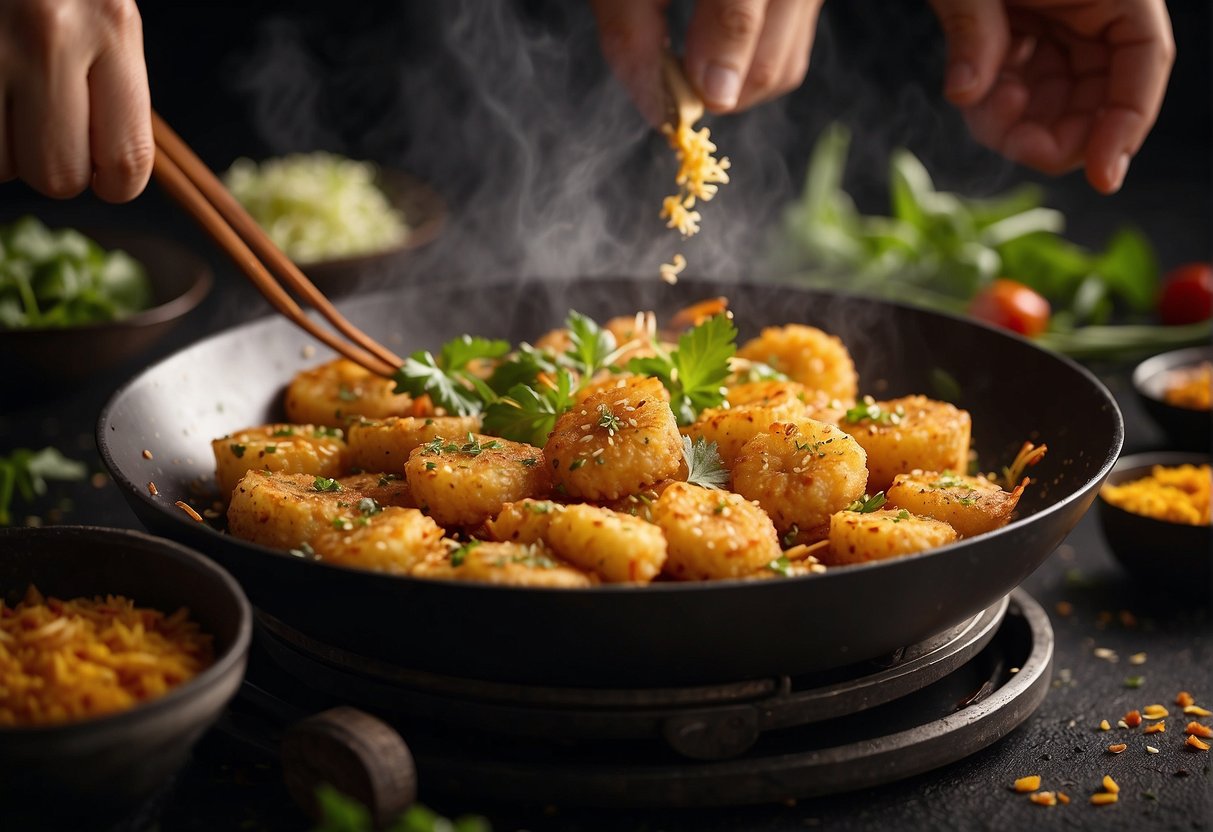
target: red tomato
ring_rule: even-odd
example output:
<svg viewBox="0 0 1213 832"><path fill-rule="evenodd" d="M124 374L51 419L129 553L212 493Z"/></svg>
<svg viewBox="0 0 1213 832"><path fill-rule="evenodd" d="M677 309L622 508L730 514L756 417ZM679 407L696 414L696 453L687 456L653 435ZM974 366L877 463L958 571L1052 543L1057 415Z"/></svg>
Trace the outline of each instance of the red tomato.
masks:
<svg viewBox="0 0 1213 832"><path fill-rule="evenodd" d="M1194 323L1213 317L1213 268L1208 263L1194 262L1179 266L1169 272L1158 305L1159 316L1162 322L1169 325L1178 325Z"/></svg>
<svg viewBox="0 0 1213 832"><path fill-rule="evenodd" d="M974 317L1029 337L1039 334L1047 327L1051 312L1050 304L1044 297L1024 284L1008 279L996 279L974 297L969 307L969 314Z"/></svg>

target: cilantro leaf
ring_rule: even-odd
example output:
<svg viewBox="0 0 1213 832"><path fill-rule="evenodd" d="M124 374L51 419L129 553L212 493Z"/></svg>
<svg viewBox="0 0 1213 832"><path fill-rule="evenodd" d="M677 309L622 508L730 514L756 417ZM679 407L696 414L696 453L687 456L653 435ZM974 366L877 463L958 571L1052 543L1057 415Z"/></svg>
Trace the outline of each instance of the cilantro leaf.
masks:
<svg viewBox="0 0 1213 832"><path fill-rule="evenodd" d="M550 352L536 348L524 342L519 347L515 355L497 366L486 382L488 387L498 395L504 395L517 384L533 386L541 373L554 374L558 368L557 359Z"/></svg>
<svg viewBox="0 0 1213 832"><path fill-rule="evenodd" d="M693 440L685 435L682 439L684 459L688 468L687 482L693 484L712 489L720 489L727 485L730 474L719 455L717 443L708 441L701 437Z"/></svg>
<svg viewBox="0 0 1213 832"><path fill-rule="evenodd" d="M566 319L566 326L572 346L566 354L570 364L587 380L605 366L606 360L616 348L616 340L613 333L600 327L594 320L571 309Z"/></svg>
<svg viewBox="0 0 1213 832"><path fill-rule="evenodd" d="M671 395L671 406L680 425L686 425L694 421L702 409L718 406L725 401L723 384L729 373L729 359L735 354L737 330L726 315L718 315L704 321L679 337L677 348L667 354L659 351L656 356L631 359L626 367L629 372L658 377Z"/></svg>
<svg viewBox="0 0 1213 832"><path fill-rule="evenodd" d="M553 428L558 417L573 405L573 382L571 374L562 368L555 373L554 385L517 385L510 389L507 395L490 404L484 413L483 428L486 433L542 447Z"/></svg>

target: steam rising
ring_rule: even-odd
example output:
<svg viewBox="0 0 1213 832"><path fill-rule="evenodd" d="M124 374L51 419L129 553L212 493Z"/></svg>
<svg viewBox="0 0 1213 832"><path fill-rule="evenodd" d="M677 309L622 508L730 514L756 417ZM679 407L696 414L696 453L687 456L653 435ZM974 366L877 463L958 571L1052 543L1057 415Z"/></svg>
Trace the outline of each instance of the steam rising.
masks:
<svg viewBox="0 0 1213 832"><path fill-rule="evenodd" d="M547 4L542 15L530 15L517 3L450 0L427 9L438 19L417 23L408 4L394 4L391 13L355 9L343 27L276 17L263 24L257 48L233 67L248 98L258 131L274 154L323 148L405 169L432 183L449 203L447 229L410 265L410 280L485 280L522 276L570 279L586 275L623 274L657 279L658 265L682 251L690 263L686 274L734 280L761 272L766 248L787 201L799 193L807 153L817 132L833 119L849 123L855 136L851 162L861 203L866 188L882 193L889 149L907 143L930 160L937 149L978 176L977 164L985 167L987 191L1003 177L989 177L990 155L976 149L933 85L866 77L859 70L894 41L914 40L925 61L943 64L931 16L881 4L879 29L864 22L862 51L838 36L828 3L819 27L809 78L800 93L734 117L707 119L720 153L732 158L732 182L703 211L703 232L684 242L658 218L661 198L672 189L676 163L665 139L643 120L600 56L594 22L584 3ZM419 24L427 27L424 50L395 46Z"/></svg>

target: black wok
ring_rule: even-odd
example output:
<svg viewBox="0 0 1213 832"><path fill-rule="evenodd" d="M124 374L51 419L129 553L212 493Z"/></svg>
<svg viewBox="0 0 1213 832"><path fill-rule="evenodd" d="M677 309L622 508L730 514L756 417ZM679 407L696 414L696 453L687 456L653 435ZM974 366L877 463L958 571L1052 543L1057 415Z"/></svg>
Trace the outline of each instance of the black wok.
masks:
<svg viewBox="0 0 1213 832"><path fill-rule="evenodd" d="M566 284L511 284L480 288L421 286L351 301L342 309L355 323L399 352L437 345L464 332L525 341L561 324L570 306L599 319L651 308L663 313L716 293L729 295L743 340L766 324L813 323L842 336L856 359L863 392L888 397L918 392L951 400L972 412L975 444L985 471L1007 464L1025 438L1048 442L1050 453L1032 472L1037 481L1022 499L1019 519L996 532L928 553L799 578L745 582L665 583L645 587L609 586L570 591L424 581L343 568L244 543L191 519L172 504L214 477L209 441L236 429L281 418L281 390L295 372L330 357L283 318L260 321L211 337L147 369L114 395L100 416L97 439L102 456L140 520L153 532L181 540L214 558L236 575L257 606L318 639L411 668L480 678L560 685L653 686L699 683L815 671L869 659L932 635L976 613L1013 589L1047 557L1086 511L1121 449L1124 423L1107 390L1084 368L1019 339L966 320L887 303L779 286L684 281L674 289L654 280L588 279Z"/></svg>

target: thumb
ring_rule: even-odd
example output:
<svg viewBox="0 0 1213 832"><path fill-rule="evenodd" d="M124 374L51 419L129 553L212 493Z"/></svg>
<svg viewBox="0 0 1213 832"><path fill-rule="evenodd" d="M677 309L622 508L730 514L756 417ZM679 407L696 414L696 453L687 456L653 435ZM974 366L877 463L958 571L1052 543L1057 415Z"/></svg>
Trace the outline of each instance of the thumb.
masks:
<svg viewBox="0 0 1213 832"><path fill-rule="evenodd" d="M948 64L945 75L944 94L956 106L969 106L983 99L995 82L1010 45L1009 27L1002 0L930 0L947 40Z"/></svg>

